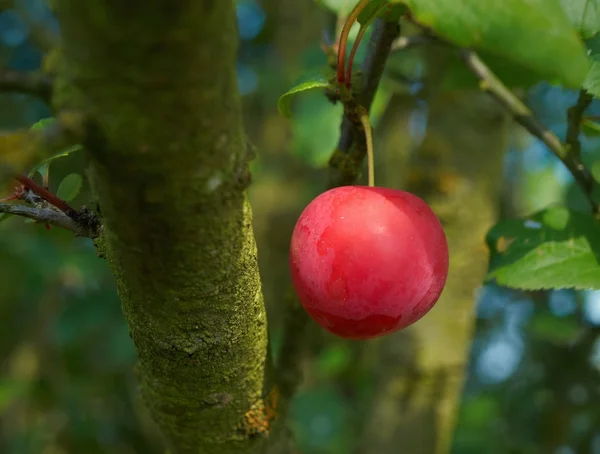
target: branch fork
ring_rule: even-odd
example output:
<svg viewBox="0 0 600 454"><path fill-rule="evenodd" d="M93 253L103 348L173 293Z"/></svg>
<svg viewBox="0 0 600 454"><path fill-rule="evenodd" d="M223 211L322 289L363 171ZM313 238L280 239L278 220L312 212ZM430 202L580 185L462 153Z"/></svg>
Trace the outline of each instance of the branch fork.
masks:
<svg viewBox="0 0 600 454"><path fill-rule="evenodd" d="M22 184L16 190L14 194L5 198L0 201L0 213L11 214L28 218L45 225L48 229L51 225L63 228L72 232L77 236L87 237L94 239L98 237L102 231L101 221L94 212L85 207L75 211L66 201L59 198L47 189L39 185L27 176L22 175L15 178ZM4 203L10 200L20 200L24 201L29 205Z"/></svg>

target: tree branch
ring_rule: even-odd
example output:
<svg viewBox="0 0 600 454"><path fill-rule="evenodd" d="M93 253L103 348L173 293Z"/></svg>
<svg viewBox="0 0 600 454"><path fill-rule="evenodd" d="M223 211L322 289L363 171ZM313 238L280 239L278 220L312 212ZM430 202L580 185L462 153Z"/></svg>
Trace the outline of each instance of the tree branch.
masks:
<svg viewBox="0 0 600 454"><path fill-rule="evenodd" d="M591 101L590 96L582 92L577 103L569 112L569 126L567 136L567 144L565 144L551 131L538 121L528 107L494 75L474 51L462 49L460 55L465 64L480 81L480 88L490 94L512 114L513 118L533 135L540 139L563 163L567 168L588 199L594 214L599 215L600 207L593 197L593 191L598 184L580 159L579 127L583 113Z"/></svg>
<svg viewBox="0 0 600 454"><path fill-rule="evenodd" d="M565 141L570 147L570 153L579 158L581 154L581 144L579 139L582 120L586 109L587 109L593 100L593 96L583 89L579 93L578 99L575 105L568 109L567 115L568 123L568 128Z"/></svg>
<svg viewBox="0 0 600 454"><path fill-rule="evenodd" d="M48 103L50 103L53 85L52 78L49 76L40 72L22 72L5 68L0 68L0 91L4 91L27 94L34 96Z"/></svg>
<svg viewBox="0 0 600 454"><path fill-rule="evenodd" d="M43 224L46 224L58 227L71 231L77 236L92 238L96 238L98 234L82 223L76 221L61 211L51 208L45 208L31 207L18 204L0 203L0 213L15 215L31 219Z"/></svg>
<svg viewBox="0 0 600 454"><path fill-rule="evenodd" d="M374 24L374 29L368 45L367 53L362 66L362 86L356 98L357 103L369 111L380 81L393 44L400 32L399 24L395 22L389 22L382 19L377 19ZM366 148L364 132L360 125L345 115L342 123L340 139L337 147L329 161L330 168L328 188L353 184L360 175L364 158L366 154Z"/></svg>
<svg viewBox="0 0 600 454"><path fill-rule="evenodd" d="M95 212L85 207L78 210L73 209L69 204L55 195L26 176L22 175L15 178L22 184L22 189L18 189L16 193L6 198L0 200L0 212L29 218L47 225L54 225L73 232L77 236L88 237L96 240L101 234L103 229L101 221ZM33 206L1 203L8 200L22 200Z"/></svg>
<svg viewBox="0 0 600 454"><path fill-rule="evenodd" d="M34 193L61 211L69 217L76 220L77 213L67 202L59 198L47 189L39 185L26 176L22 175L15 178L18 181Z"/></svg>
<svg viewBox="0 0 600 454"><path fill-rule="evenodd" d="M469 49L459 49L460 57L466 65L480 82L480 89L488 93L493 97L511 114L513 118L533 135L542 141L556 157L558 157L569 171L586 196L590 204L594 216L600 216L600 203L596 201L593 194L599 188L600 184L596 182L591 173L584 165L580 158L580 150L579 135L581 120L584 112L593 99L584 90L580 91L578 102L568 111L568 130L565 144L555 134L536 119L530 109L509 89L493 73L474 51ZM424 32L440 42L452 46L452 44L439 37L429 28L412 20L415 25L421 28Z"/></svg>

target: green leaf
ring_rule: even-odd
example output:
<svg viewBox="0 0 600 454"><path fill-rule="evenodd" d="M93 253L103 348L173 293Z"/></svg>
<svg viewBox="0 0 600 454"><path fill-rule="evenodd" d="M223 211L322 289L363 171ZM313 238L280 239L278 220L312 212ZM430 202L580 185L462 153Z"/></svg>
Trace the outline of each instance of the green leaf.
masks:
<svg viewBox="0 0 600 454"><path fill-rule="evenodd" d="M543 80L544 77L528 68L522 66L511 61L504 57L492 55L486 52L480 52L479 56L496 76L508 87L515 88L528 88ZM458 59L456 59L448 65L441 83L441 88L445 90L452 90L472 88L478 88L480 83L471 71Z"/></svg>
<svg viewBox="0 0 600 454"><path fill-rule="evenodd" d="M524 219L514 219L501 222L489 231L486 239L490 252L490 261L487 280L496 280L498 284L509 287L530 290L567 288L586 289L600 289L600 223L590 215L568 210L562 207L555 207L537 213Z"/></svg>
<svg viewBox="0 0 600 454"><path fill-rule="evenodd" d="M592 37L600 31L600 0L561 0L562 5L573 26L578 30L582 37L586 39Z"/></svg>
<svg viewBox="0 0 600 454"><path fill-rule="evenodd" d="M594 55L590 57L591 65L590 69L583 84L583 88L584 88L591 94L598 99L600 96L600 55Z"/></svg>
<svg viewBox="0 0 600 454"><path fill-rule="evenodd" d="M73 173L66 176L61 182L58 188L56 195L61 199L68 202L74 199L79 193L81 189L83 181L82 177L79 174Z"/></svg>
<svg viewBox="0 0 600 454"><path fill-rule="evenodd" d="M278 108L281 115L286 118L290 118L292 116L291 107L292 98L297 94L311 90L319 89L323 90L331 86L329 82L324 76L320 75L300 83L289 90L280 97L278 103Z"/></svg>
<svg viewBox="0 0 600 454"><path fill-rule="evenodd" d="M32 177L34 173L38 172L42 177L45 186L46 184L46 187L48 182L49 176L49 170L50 164L49 162L45 162L32 171L31 171L29 175L30 179Z"/></svg>
<svg viewBox="0 0 600 454"><path fill-rule="evenodd" d="M491 1L472 0L464 2L453 0L392 0L396 3L403 3L409 6L415 19L420 23L431 28L439 35L459 46L471 48L506 58L542 76L550 82L559 82L568 87L579 88L584 80L589 67L586 51L581 40L558 0L513 0Z"/></svg>
<svg viewBox="0 0 600 454"><path fill-rule="evenodd" d="M370 22L373 18L375 16L379 14L382 7L388 4L388 0L371 0L366 6L360 13L357 19L357 21L360 25L364 25Z"/></svg>
<svg viewBox="0 0 600 454"><path fill-rule="evenodd" d="M586 136L591 137L596 137L600 136L600 123L595 122L590 120L584 120L582 123L582 131Z"/></svg>
<svg viewBox="0 0 600 454"><path fill-rule="evenodd" d="M47 182L49 174L50 163L54 160L58 158L67 156L73 152L82 150L83 148L81 145L77 144L59 152L52 156L42 161L34 168L29 172L29 177L32 177L37 171L42 177L44 182ZM30 129L33 130L40 130L45 128L53 124L57 120L52 117L40 120L33 125Z"/></svg>
<svg viewBox="0 0 600 454"><path fill-rule="evenodd" d="M590 67L583 85L586 90L596 98L600 98L600 35L586 40L586 46L588 50L589 56Z"/></svg>
<svg viewBox="0 0 600 454"><path fill-rule="evenodd" d="M40 162L30 173L30 177L38 171L46 181L48 176L50 163L56 159L70 155L71 153L83 150L83 147L78 144L70 147Z"/></svg>
<svg viewBox="0 0 600 454"><path fill-rule="evenodd" d="M522 213L534 213L551 206L557 206L563 204L567 194L567 186L563 185L558 178L554 166L550 165L546 165L537 169L531 169L523 174L517 190L520 196L515 202L515 209Z"/></svg>
<svg viewBox="0 0 600 454"><path fill-rule="evenodd" d="M30 130L40 130L45 128L53 124L56 120L54 117L48 117L50 118L45 118L40 120L31 126Z"/></svg>
<svg viewBox="0 0 600 454"><path fill-rule="evenodd" d="M291 153L311 165L317 167L325 166L330 158L331 152L337 145L339 138L339 123L343 113L343 107L340 102L333 106L321 93L312 91L307 93L298 99L294 111L294 120L291 125L294 140L291 149Z"/></svg>

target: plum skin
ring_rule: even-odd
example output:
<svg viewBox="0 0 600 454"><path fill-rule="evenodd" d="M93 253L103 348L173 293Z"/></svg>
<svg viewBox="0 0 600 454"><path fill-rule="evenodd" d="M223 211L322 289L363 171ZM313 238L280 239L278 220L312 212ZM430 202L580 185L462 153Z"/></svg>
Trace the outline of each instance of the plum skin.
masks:
<svg viewBox="0 0 600 454"><path fill-rule="evenodd" d="M388 188L361 186L343 186L326 191L311 201L301 214L293 231L290 248L290 268L293 285L302 305L314 321L333 334L350 339L369 339L394 332L413 324L429 312L438 300L445 286L449 267L448 245L443 228L436 215L423 200L408 192Z"/></svg>

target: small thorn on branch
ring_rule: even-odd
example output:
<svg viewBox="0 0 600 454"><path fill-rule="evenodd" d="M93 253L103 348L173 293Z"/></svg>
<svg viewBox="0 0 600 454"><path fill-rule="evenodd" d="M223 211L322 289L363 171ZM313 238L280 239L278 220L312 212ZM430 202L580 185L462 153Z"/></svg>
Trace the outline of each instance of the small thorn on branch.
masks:
<svg viewBox="0 0 600 454"><path fill-rule="evenodd" d="M46 102L50 102L52 94L53 84L52 78L48 75L38 72L23 72L5 68L0 68L0 91L20 93L31 95L41 99Z"/></svg>

